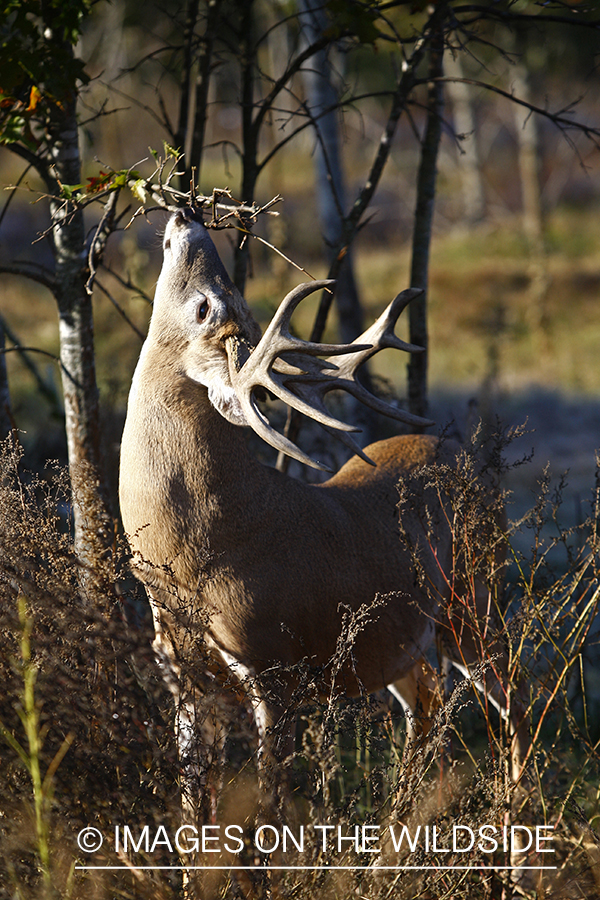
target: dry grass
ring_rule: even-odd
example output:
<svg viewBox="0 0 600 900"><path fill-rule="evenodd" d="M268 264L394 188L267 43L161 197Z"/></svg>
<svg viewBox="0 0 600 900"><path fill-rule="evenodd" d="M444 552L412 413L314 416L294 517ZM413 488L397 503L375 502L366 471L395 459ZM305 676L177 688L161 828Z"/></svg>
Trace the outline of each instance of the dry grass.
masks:
<svg viewBox="0 0 600 900"><path fill-rule="evenodd" d="M506 773L510 739L503 721L465 682L439 682L447 697L428 736L403 756L404 718L385 696L350 702L316 704L308 681L295 757L285 765L286 790L273 803L259 788L252 761L254 739L249 714L232 688L205 677L200 641L188 664L198 666L205 715L225 722L229 735L225 758L213 753L213 810L198 825L220 825L220 854L200 853L200 862L212 868L198 876L197 897L346 898L498 898L512 894L512 882L505 871L444 869L439 866L508 864L504 851L445 852L456 824L474 829L504 823L553 826L556 871L529 873L518 888L530 898L599 897L598 800L597 714L587 700L588 661L594 650L594 620L600 592L598 573L598 494L590 490L587 521L569 533L560 529L560 501L543 483L537 503L523 520L500 532L496 513L478 501L473 460L468 454L457 472L434 467L421 476L447 496L455 526L456 552L473 576L488 578L491 545L505 539L509 549L508 589L498 602L497 617L510 648L511 682L522 682L534 745L516 794ZM47 898L173 898L182 892L179 873L169 870L79 871L77 865L179 865L163 838L174 836L180 824L180 772L173 741L173 712L151 658L148 629L120 547L109 561L98 560L94 579L81 579L61 513L65 508L64 475L37 481L19 470L13 454L5 447L1 490L0 592L0 664L3 689L0 704L0 898L43 900ZM260 824L289 833L287 850L260 855L251 840ZM101 852L91 855L77 849L76 836L84 826L96 826L106 839ZM130 827L139 849L115 853L116 826ZM413 852L393 849L403 825L421 839ZM347 841L337 844L338 825L345 839L365 827L367 853ZM276 870L274 866L363 866L355 869ZM424 845L425 828L437 827L437 850ZM229 866L263 864L268 855L269 867L234 873ZM529 534L529 552L517 550L516 533ZM304 827L305 844L300 852L289 835L298 839ZM324 849L322 825L334 826ZM383 865L431 867L389 871ZM529 854L527 863L539 866L542 855ZM223 829L233 827L226 850ZM546 538L548 522L554 523L554 537ZM276 832L264 830L266 847Z"/></svg>

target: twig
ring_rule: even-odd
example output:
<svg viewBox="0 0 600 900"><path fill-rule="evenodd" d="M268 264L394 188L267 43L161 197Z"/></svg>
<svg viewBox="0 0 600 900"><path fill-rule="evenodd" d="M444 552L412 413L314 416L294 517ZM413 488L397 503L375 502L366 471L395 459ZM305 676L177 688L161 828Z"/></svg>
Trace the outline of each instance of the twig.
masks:
<svg viewBox="0 0 600 900"><path fill-rule="evenodd" d="M105 272L110 275L118 281L120 285L128 290L133 291L151 306L153 302L152 297L137 285L132 282L129 276L125 279L118 273L104 263L103 263L102 267Z"/></svg>
<svg viewBox="0 0 600 900"><path fill-rule="evenodd" d="M434 79L419 79L415 84L431 83L433 81L462 83L485 89L504 97L509 100L528 109L532 113L539 114L553 123L561 132L572 149L577 150L571 138L567 135L567 131L574 130L583 133L596 147L600 147L600 127L589 126L582 122L578 122L564 116L563 113L572 108L576 103L572 103L555 113L520 98L513 93L492 84L475 79L445 76Z"/></svg>
<svg viewBox="0 0 600 900"><path fill-rule="evenodd" d="M108 290L96 279L95 283L98 288L109 300L124 320L132 329L143 343L145 336L130 318L124 310Z"/></svg>
<svg viewBox="0 0 600 900"><path fill-rule="evenodd" d="M2 355L11 352L17 352L23 363L32 375L41 394L50 402L53 409L60 417L64 416L61 400L53 384L46 381L41 374L35 364L27 354L34 352L47 356L62 366L60 359L54 354L39 348L23 346L15 334L7 324L5 318L0 315L0 326L13 346L2 350Z"/></svg>
<svg viewBox="0 0 600 900"><path fill-rule="evenodd" d="M260 242L276 253L288 263L298 270L302 272L313 281L317 279L303 267L296 263L271 243L257 234L247 231L242 228L236 229L250 237L252 237Z"/></svg>
<svg viewBox="0 0 600 900"><path fill-rule="evenodd" d="M49 270L43 266L32 261L23 261L12 264L0 264L0 273L5 274L28 278L41 284L53 293L56 291L56 280L54 274Z"/></svg>
<svg viewBox="0 0 600 900"><path fill-rule="evenodd" d="M91 295L98 265L104 254L108 240L114 229L115 214L120 192L119 188L110 194L105 206L103 214L91 241L88 256L88 267L89 275L84 289Z"/></svg>

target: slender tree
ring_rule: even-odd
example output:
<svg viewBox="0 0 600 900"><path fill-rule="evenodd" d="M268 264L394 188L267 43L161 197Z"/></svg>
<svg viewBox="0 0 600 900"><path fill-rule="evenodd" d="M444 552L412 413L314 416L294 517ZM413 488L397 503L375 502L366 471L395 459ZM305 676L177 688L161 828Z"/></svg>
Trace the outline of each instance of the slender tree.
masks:
<svg viewBox="0 0 600 900"><path fill-rule="evenodd" d="M332 254L339 245L342 235L343 222L346 211L346 190L342 162L339 128L340 99L335 80L331 58L332 46L318 51L303 73L309 111L315 123L316 143L314 154L315 166L315 188L320 221L324 239ZM363 331L364 317L355 280L352 251L349 247L340 266L335 296L340 318L340 339L344 342L350 342ZM300 0L300 22L308 45L313 44L330 25L324 7L320 0Z"/></svg>
<svg viewBox="0 0 600 900"><path fill-rule="evenodd" d="M183 60L177 128L173 136L174 145L183 151L185 164L185 172L182 178L182 189L188 190L192 180L200 184L202 172L203 153L206 127L209 113L208 102L214 47L220 25L223 0L207 0L204 18L201 19L201 7L200 0L189 0L186 6L183 42Z"/></svg>
<svg viewBox="0 0 600 900"><path fill-rule="evenodd" d="M428 350L427 299L429 280L429 266L433 219L436 191L437 160L441 136L444 99L442 79L443 74L444 36L444 19L438 18L432 28L432 38L429 50L429 69L430 81L428 87L427 120L421 146L420 161L417 179L417 192L413 231L411 273L411 286L421 288L424 293L410 304L409 312L410 342L423 347L423 353L412 355L408 367L408 387L409 409L414 415L426 417L428 404L427 389Z"/></svg>
<svg viewBox="0 0 600 900"><path fill-rule="evenodd" d="M76 545L82 562L91 566L96 555L111 545L111 523L101 462L98 390L96 382L91 286L91 266L96 266L104 248L116 200L111 197L109 209L91 241L87 241L82 210L68 199L73 186L81 183L77 100L80 87L86 80L83 63L74 56L73 49L90 6L87 0L57 0L45 3L10 2L4 9L5 21L1 72L4 93L0 140L34 169L41 178L49 201L50 223L49 235L54 261L53 270L32 261L1 266L3 272L34 279L50 290L57 302L59 317L60 357Z"/></svg>

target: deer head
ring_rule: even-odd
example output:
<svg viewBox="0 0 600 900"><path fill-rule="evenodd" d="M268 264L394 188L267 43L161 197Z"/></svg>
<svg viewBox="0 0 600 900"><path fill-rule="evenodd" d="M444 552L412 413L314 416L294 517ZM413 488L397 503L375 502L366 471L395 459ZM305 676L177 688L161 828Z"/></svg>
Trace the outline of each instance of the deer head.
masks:
<svg viewBox="0 0 600 900"><path fill-rule="evenodd" d="M172 347L182 375L206 387L212 404L228 421L238 425L248 424L229 375L230 366L227 348L235 348L241 362L260 338L261 332L243 297L231 281L199 214L187 207L179 211L170 218L165 231L163 243L164 259L156 290L153 314L148 337L157 344Z"/></svg>
<svg viewBox="0 0 600 900"><path fill-rule="evenodd" d="M393 348L409 352L420 352L422 348L402 341L393 333L396 321L409 302L422 292L415 289L405 290L396 297L373 325L352 343L344 345L318 343L300 340L290 333L290 319L301 301L315 291L334 288L334 281L317 281L297 286L285 297L263 336L244 299L229 278L199 214L187 207L179 211L168 222L164 238L164 261L157 287L151 333L162 342L177 345L184 375L206 387L212 404L228 421L238 425L248 425L271 446L313 467L324 468L271 426L256 402L256 390L265 389L294 409L310 417L339 438L364 459L369 460L349 432L360 430L333 417L325 407L324 396L332 390L344 390L378 412L410 425L428 426L434 423L404 411L376 397L362 386L355 376L359 367L380 349Z"/></svg>

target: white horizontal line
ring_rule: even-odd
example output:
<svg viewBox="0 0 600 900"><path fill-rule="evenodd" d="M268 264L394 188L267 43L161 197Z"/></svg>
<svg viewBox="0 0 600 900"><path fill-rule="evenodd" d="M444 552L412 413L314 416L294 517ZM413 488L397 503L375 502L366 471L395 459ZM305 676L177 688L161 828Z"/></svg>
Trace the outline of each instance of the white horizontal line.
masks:
<svg viewBox="0 0 600 900"><path fill-rule="evenodd" d="M428 866L292 866L278 866L274 865L264 866L222 866L218 865L210 866L143 866L121 865L119 866L75 866L75 870L127 870L131 871L148 870L180 870L184 871L197 870L219 870L234 871L243 870L248 871L255 870L259 871L280 870L288 871L305 870L315 871L336 870L344 870L348 871L361 870L376 872L380 871L425 870L456 870L495 871L556 870L558 866L446 866L442 865Z"/></svg>

